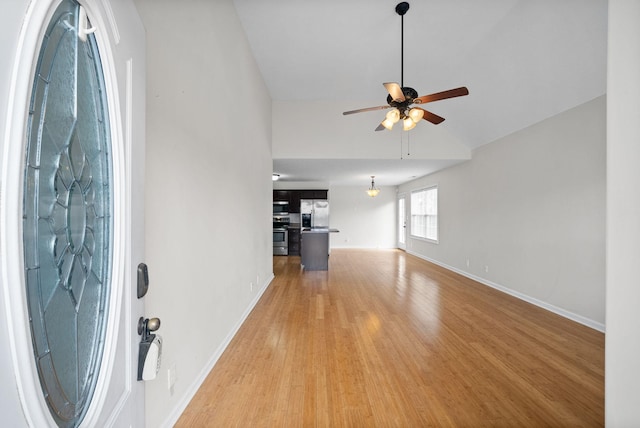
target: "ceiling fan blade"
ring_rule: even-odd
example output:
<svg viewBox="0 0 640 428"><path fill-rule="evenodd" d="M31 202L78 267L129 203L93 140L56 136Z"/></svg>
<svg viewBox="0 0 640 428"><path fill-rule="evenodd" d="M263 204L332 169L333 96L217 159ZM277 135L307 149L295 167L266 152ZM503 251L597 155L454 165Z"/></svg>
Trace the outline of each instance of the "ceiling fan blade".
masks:
<svg viewBox="0 0 640 428"><path fill-rule="evenodd" d="M468 95L470 93L466 87L461 87L459 88L453 89L441 92L423 96L414 99L413 102L417 104L426 103L445 99L462 96Z"/></svg>
<svg viewBox="0 0 640 428"><path fill-rule="evenodd" d="M423 109L418 107L413 107L423 111L423 119L436 125L443 122L446 119L442 117Z"/></svg>
<svg viewBox="0 0 640 428"><path fill-rule="evenodd" d="M377 110L381 110L391 108L391 106L387 105L383 106L380 106L365 108L343 112L343 115L347 115L351 114L364 112Z"/></svg>
<svg viewBox="0 0 640 428"><path fill-rule="evenodd" d="M384 86L391 96L391 97L394 101L398 101L401 102L405 101L405 97L403 92L402 89L398 83L393 82L389 82L387 83L383 83Z"/></svg>
<svg viewBox="0 0 640 428"><path fill-rule="evenodd" d="M381 131L385 129L385 128L382 124L381 122L375 129L375 131Z"/></svg>

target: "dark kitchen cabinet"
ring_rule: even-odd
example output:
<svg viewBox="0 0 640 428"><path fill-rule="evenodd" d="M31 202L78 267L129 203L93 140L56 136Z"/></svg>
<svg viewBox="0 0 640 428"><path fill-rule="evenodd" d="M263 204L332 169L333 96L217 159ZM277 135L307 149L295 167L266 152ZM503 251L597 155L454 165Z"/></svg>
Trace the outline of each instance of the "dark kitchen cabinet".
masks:
<svg viewBox="0 0 640 428"><path fill-rule="evenodd" d="M300 256L300 228L290 228L289 230L288 255L293 256Z"/></svg>
<svg viewBox="0 0 640 428"><path fill-rule="evenodd" d="M300 202L301 198L300 195L300 191L296 190L291 190L290 193L290 201L289 212L292 213L300 213Z"/></svg>
<svg viewBox="0 0 640 428"><path fill-rule="evenodd" d="M290 191L288 190L273 190L273 201L283 201L290 202Z"/></svg>
<svg viewBox="0 0 640 428"><path fill-rule="evenodd" d="M328 199L328 191L326 190L301 190L300 193L300 199L320 199L324 200Z"/></svg>
<svg viewBox="0 0 640 428"><path fill-rule="evenodd" d="M284 201L289 202L289 213L300 213L300 200L305 199L328 200L328 190L315 189L313 190L289 190L273 189L273 201Z"/></svg>

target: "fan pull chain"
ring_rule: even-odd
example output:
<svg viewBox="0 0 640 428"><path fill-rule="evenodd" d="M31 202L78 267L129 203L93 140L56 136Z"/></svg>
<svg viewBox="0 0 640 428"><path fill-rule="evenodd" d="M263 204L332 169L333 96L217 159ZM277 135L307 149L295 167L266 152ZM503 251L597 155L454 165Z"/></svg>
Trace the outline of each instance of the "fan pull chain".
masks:
<svg viewBox="0 0 640 428"><path fill-rule="evenodd" d="M409 132L403 133L405 132L401 132L400 135L400 160L404 160L402 145L403 147L403 135L407 134L407 156L410 156L410 134Z"/></svg>

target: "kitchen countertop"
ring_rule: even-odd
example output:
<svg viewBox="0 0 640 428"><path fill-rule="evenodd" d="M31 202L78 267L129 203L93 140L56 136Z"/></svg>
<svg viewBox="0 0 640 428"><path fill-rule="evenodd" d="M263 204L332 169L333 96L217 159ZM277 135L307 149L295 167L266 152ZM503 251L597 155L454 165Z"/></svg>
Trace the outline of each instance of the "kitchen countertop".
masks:
<svg viewBox="0 0 640 428"><path fill-rule="evenodd" d="M300 233L338 233L339 231L338 229L328 228L303 228Z"/></svg>

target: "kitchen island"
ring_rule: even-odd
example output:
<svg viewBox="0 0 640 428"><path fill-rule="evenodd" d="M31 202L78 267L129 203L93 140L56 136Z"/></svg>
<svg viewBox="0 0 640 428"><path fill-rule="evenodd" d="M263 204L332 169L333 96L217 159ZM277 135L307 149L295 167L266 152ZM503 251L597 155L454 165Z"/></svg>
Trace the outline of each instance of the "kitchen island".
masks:
<svg viewBox="0 0 640 428"><path fill-rule="evenodd" d="M329 233L336 233L340 230L327 228L303 228L301 231L301 264L305 271L322 270L328 270L329 244Z"/></svg>

